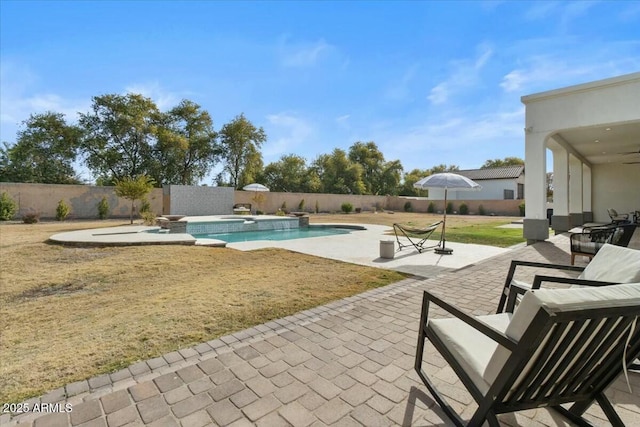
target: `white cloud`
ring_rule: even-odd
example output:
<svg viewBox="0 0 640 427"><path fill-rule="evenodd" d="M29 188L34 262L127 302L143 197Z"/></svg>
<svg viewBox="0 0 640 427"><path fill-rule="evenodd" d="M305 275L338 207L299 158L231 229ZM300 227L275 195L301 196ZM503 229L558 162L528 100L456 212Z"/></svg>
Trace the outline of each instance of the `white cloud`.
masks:
<svg viewBox="0 0 640 427"><path fill-rule="evenodd" d="M316 65L321 59L329 54L329 52L333 47L322 39L315 42L297 43L293 44L287 43L286 38L283 38L280 44L281 64L286 67L308 67Z"/></svg>
<svg viewBox="0 0 640 427"><path fill-rule="evenodd" d="M410 98L412 92L410 89L410 85L412 81L416 75L419 69L419 65L412 65L405 71L401 78L393 82L390 86L386 91L385 95L388 99L396 101L402 101Z"/></svg>
<svg viewBox="0 0 640 427"><path fill-rule="evenodd" d="M161 86L159 82L148 82L146 83L135 83L130 85L125 88L125 92L129 93L140 94L153 100L159 109L163 111L170 109L176 106L182 98L177 94L167 91Z"/></svg>
<svg viewBox="0 0 640 427"><path fill-rule="evenodd" d="M493 50L488 44L480 44L477 49L477 54L475 59L471 60L459 60L452 63L453 70L447 79L432 88L427 98L433 105L440 105L446 103L454 95L467 89L477 83L480 79L480 72L488 62L493 54Z"/></svg>
<svg viewBox="0 0 640 427"><path fill-rule="evenodd" d="M21 123L31 115L50 111L64 114L68 122L76 122L78 113L87 111L90 105L90 100L67 98L49 91L41 91L39 87L41 78L27 66L13 62L3 60L0 69L0 137L2 141L14 141Z"/></svg>
<svg viewBox="0 0 640 427"><path fill-rule="evenodd" d="M337 117L335 120L336 124L340 127L344 129L350 129L350 125L349 120L351 116L348 114Z"/></svg>
<svg viewBox="0 0 640 427"><path fill-rule="evenodd" d="M618 44L610 43L605 46L590 45L588 49L561 49L557 53L553 52L542 55L533 53L528 57L519 59L520 66L504 75L500 86L505 92L523 95L542 90L549 90L575 84L583 83L633 72L640 68L640 58L630 53L640 48L640 42L622 42ZM548 41L551 45L554 41ZM627 51L630 55L624 55ZM614 50L618 52L613 55Z"/></svg>
<svg viewBox="0 0 640 427"><path fill-rule="evenodd" d="M314 126L307 120L290 113L283 112L281 113L267 115L267 119L269 123L265 130L268 136L268 140L262 148L262 152L267 161L274 161L283 155L292 153L309 141L310 137L314 134Z"/></svg>

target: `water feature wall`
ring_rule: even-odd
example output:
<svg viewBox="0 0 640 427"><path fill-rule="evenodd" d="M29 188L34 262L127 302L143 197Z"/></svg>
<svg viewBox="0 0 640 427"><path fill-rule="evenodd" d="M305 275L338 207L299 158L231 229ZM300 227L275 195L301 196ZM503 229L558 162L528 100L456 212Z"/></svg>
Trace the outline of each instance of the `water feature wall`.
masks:
<svg viewBox="0 0 640 427"><path fill-rule="evenodd" d="M187 234L215 234L254 231L264 231L290 229L299 227L299 222L298 218L264 218L244 217L240 219L224 219L208 222L188 222L186 228Z"/></svg>
<svg viewBox="0 0 640 427"><path fill-rule="evenodd" d="M168 215L185 215L192 216L215 215L224 215L233 213L233 209L235 193L233 187L218 187L196 186L174 185L165 185L163 188L163 214Z"/></svg>

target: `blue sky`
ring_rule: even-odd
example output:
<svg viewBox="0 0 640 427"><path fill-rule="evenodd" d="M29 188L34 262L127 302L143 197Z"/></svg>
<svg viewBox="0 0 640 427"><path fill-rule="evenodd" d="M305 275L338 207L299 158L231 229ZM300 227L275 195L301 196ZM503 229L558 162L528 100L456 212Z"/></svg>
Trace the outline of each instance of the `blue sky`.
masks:
<svg viewBox="0 0 640 427"><path fill-rule="evenodd" d="M519 97L528 94L640 71L640 1L572 2L475 1L471 2L328 1L320 2L120 1L0 1L1 118L0 140L13 143L20 123L31 114L48 110L65 113L70 121L90 108L92 96L114 93L139 92L151 98L165 111L185 98L198 103L212 115L217 130L242 111L255 125L264 127L269 139L262 148L265 164L292 152L309 160L338 147L346 149L356 141L375 141L388 160L400 159L406 171L447 163L466 169L479 167L487 159L524 155L524 109Z"/></svg>

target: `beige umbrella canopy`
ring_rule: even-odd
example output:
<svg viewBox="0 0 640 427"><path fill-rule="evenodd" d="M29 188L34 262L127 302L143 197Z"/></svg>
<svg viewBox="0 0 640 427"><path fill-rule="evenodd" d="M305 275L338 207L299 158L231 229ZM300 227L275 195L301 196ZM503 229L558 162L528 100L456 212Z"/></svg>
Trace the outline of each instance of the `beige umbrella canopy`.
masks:
<svg viewBox="0 0 640 427"><path fill-rule="evenodd" d="M439 173L425 177L414 183L414 187L420 189L444 189L444 213L443 226L440 243L438 247L436 247L435 252L441 254L450 254L454 251L449 248L445 248L445 240L447 196L448 190L459 191L476 191L481 190L481 186L470 179L458 174L452 173Z"/></svg>

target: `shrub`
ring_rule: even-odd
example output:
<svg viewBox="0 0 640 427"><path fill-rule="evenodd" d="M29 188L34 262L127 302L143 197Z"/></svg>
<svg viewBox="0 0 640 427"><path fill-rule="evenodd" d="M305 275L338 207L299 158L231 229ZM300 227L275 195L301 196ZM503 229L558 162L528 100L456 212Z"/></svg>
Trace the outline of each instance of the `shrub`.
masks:
<svg viewBox="0 0 640 427"><path fill-rule="evenodd" d="M478 214L481 215L486 215L486 211L483 205L479 205L478 210Z"/></svg>
<svg viewBox="0 0 640 427"><path fill-rule="evenodd" d="M406 201L404 205L404 211L407 212L412 212L413 210L412 205L410 201Z"/></svg>
<svg viewBox="0 0 640 427"><path fill-rule="evenodd" d="M304 209L305 204L305 200L303 198L298 205L298 209L299 211L303 211Z"/></svg>
<svg viewBox="0 0 640 427"><path fill-rule="evenodd" d="M434 202L430 202L428 206L427 211L429 213L435 213L435 204Z"/></svg>
<svg viewBox="0 0 640 427"><path fill-rule="evenodd" d="M7 192L3 192L0 196L0 220L6 221L11 220L14 216L17 210L17 205L15 201L11 198Z"/></svg>
<svg viewBox="0 0 640 427"><path fill-rule="evenodd" d="M279 210L275 213L277 216L285 216L285 212L281 209L277 209Z"/></svg>
<svg viewBox="0 0 640 427"><path fill-rule="evenodd" d="M156 225L156 214L150 211L151 210L148 210L144 211L140 211L140 215L143 220L144 225L151 226Z"/></svg>
<svg viewBox="0 0 640 427"><path fill-rule="evenodd" d="M315 206L315 212L317 215L320 211L319 207L319 203L316 199Z"/></svg>
<svg viewBox="0 0 640 427"><path fill-rule="evenodd" d="M348 213L347 214L353 211L353 205L350 203L344 203L341 205L341 209L344 213Z"/></svg>
<svg viewBox="0 0 640 427"><path fill-rule="evenodd" d="M26 224L33 224L38 222L39 220L39 214L35 212L31 212L26 214L22 217L23 222Z"/></svg>
<svg viewBox="0 0 640 427"><path fill-rule="evenodd" d="M59 221L63 221L67 218L71 211L70 207L65 201L61 199L58 203L57 207L56 208L56 219Z"/></svg>
<svg viewBox="0 0 640 427"><path fill-rule="evenodd" d="M264 215L264 212L261 210L256 210L256 215Z"/></svg>
<svg viewBox="0 0 640 427"><path fill-rule="evenodd" d="M462 203L459 208L459 213L462 215L468 215L469 211L467 204L463 203Z"/></svg>
<svg viewBox="0 0 640 427"><path fill-rule="evenodd" d="M148 199L144 198L143 200L142 198L141 205L139 211L139 212L141 215L146 212L151 212L151 205Z"/></svg>
<svg viewBox="0 0 640 427"><path fill-rule="evenodd" d="M520 215L521 216L525 216L525 204L524 202L522 203L517 207L519 207Z"/></svg>
<svg viewBox="0 0 640 427"><path fill-rule="evenodd" d="M103 220L108 218L110 207L107 199L104 195L98 204L97 209L98 207L98 215L99 219Z"/></svg>
<svg viewBox="0 0 640 427"><path fill-rule="evenodd" d="M356 209L355 207L355 212L357 213L361 213L362 209L361 207L357 207Z"/></svg>
<svg viewBox="0 0 640 427"><path fill-rule="evenodd" d="M449 214L453 213L454 207L454 206L452 202L448 202L446 206L446 213Z"/></svg>

